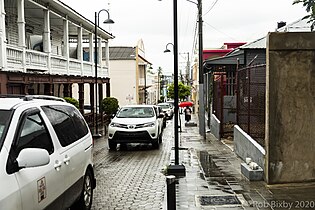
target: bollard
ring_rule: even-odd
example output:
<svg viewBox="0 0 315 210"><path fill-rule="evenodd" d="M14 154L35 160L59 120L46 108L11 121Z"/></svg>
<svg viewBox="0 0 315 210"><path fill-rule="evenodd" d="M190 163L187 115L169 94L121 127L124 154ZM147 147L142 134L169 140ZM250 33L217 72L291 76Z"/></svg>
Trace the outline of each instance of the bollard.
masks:
<svg viewBox="0 0 315 210"><path fill-rule="evenodd" d="M176 210L176 197L175 182L175 178L177 178L173 175L168 175L170 176L166 176L167 192L167 210Z"/></svg>

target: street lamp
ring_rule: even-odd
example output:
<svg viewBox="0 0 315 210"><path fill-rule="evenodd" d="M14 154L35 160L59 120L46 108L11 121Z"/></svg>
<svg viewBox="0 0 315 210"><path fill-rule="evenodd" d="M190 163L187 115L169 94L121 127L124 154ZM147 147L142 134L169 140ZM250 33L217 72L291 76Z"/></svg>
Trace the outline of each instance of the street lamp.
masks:
<svg viewBox="0 0 315 210"><path fill-rule="evenodd" d="M97 33L98 28L99 24L99 14L103 11L107 12L108 16L108 18L102 23L107 24L113 24L114 22L110 17L108 10L104 9L103 9L98 12L95 12L95 24L94 22L95 30L95 35L94 39L95 45L95 54L94 52L95 58L94 57L95 67L95 132L93 136L96 137L101 137L101 135L98 131L98 120L97 113L98 115L97 102L98 102L97 97L98 84L97 80L98 56ZM100 47L102 47L101 45Z"/></svg>
<svg viewBox="0 0 315 210"><path fill-rule="evenodd" d="M177 0L173 0L173 21L174 41L174 45L173 43L174 51L173 50L174 58L174 110L175 114L174 125L174 143L175 161L175 165L170 165L168 168L168 173L172 175L180 176L184 176L186 175L186 171L184 165L179 165L179 148L178 146L179 142L178 127L179 115L179 111L178 113L179 108L178 103L179 105L178 90L178 37L177 16ZM168 43L167 45L171 44L172 43Z"/></svg>
<svg viewBox="0 0 315 210"><path fill-rule="evenodd" d="M174 50L174 44L170 43L167 43L166 48L164 51L164 53L172 52L168 49L168 45L172 45Z"/></svg>

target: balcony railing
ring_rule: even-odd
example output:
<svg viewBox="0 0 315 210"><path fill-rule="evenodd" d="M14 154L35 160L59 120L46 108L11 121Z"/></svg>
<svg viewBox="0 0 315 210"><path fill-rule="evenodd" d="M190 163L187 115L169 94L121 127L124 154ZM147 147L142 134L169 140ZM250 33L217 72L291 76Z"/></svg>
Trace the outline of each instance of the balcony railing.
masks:
<svg viewBox="0 0 315 210"><path fill-rule="evenodd" d="M54 55L33 50L23 49L16 46L7 45L6 51L7 55L7 68L4 70L11 71L19 71L26 72L29 70L58 75L88 76L95 77L95 72L94 63L85 61L81 61L76 59L63 57L63 56ZM108 68L103 66L98 65L98 77L109 77Z"/></svg>

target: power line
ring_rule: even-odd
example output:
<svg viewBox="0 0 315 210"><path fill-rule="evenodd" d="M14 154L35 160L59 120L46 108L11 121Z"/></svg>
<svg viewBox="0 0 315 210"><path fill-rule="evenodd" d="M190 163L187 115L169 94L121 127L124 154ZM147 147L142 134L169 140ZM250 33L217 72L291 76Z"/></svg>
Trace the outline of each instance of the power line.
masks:
<svg viewBox="0 0 315 210"><path fill-rule="evenodd" d="M210 7L208 11L204 14L202 15L204 16L208 14L214 7L217 3L218 1L219 0L215 0L215 1Z"/></svg>

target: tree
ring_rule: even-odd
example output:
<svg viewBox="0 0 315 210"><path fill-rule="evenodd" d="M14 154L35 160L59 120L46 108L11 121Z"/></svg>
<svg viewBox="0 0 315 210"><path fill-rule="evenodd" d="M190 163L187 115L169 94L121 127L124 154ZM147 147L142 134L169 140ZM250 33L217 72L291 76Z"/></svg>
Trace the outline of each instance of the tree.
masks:
<svg viewBox="0 0 315 210"><path fill-rule="evenodd" d="M178 85L178 96L180 100L184 100L185 99L190 95L191 87L187 85L185 85L181 82L179 82ZM170 98L174 99L174 83L170 83L172 84L168 85L168 91L167 95L169 99Z"/></svg>
<svg viewBox="0 0 315 210"><path fill-rule="evenodd" d="M119 107L118 102L118 100L116 98L112 97L107 97L102 100L102 107L105 113L105 114L110 115L112 115L116 113Z"/></svg>
<svg viewBox="0 0 315 210"><path fill-rule="evenodd" d="M304 19L309 19L308 23L311 23L311 31L313 31L315 26L315 0L294 0L293 4L303 3L303 7L307 7L306 8L307 13L310 13L303 18Z"/></svg>

